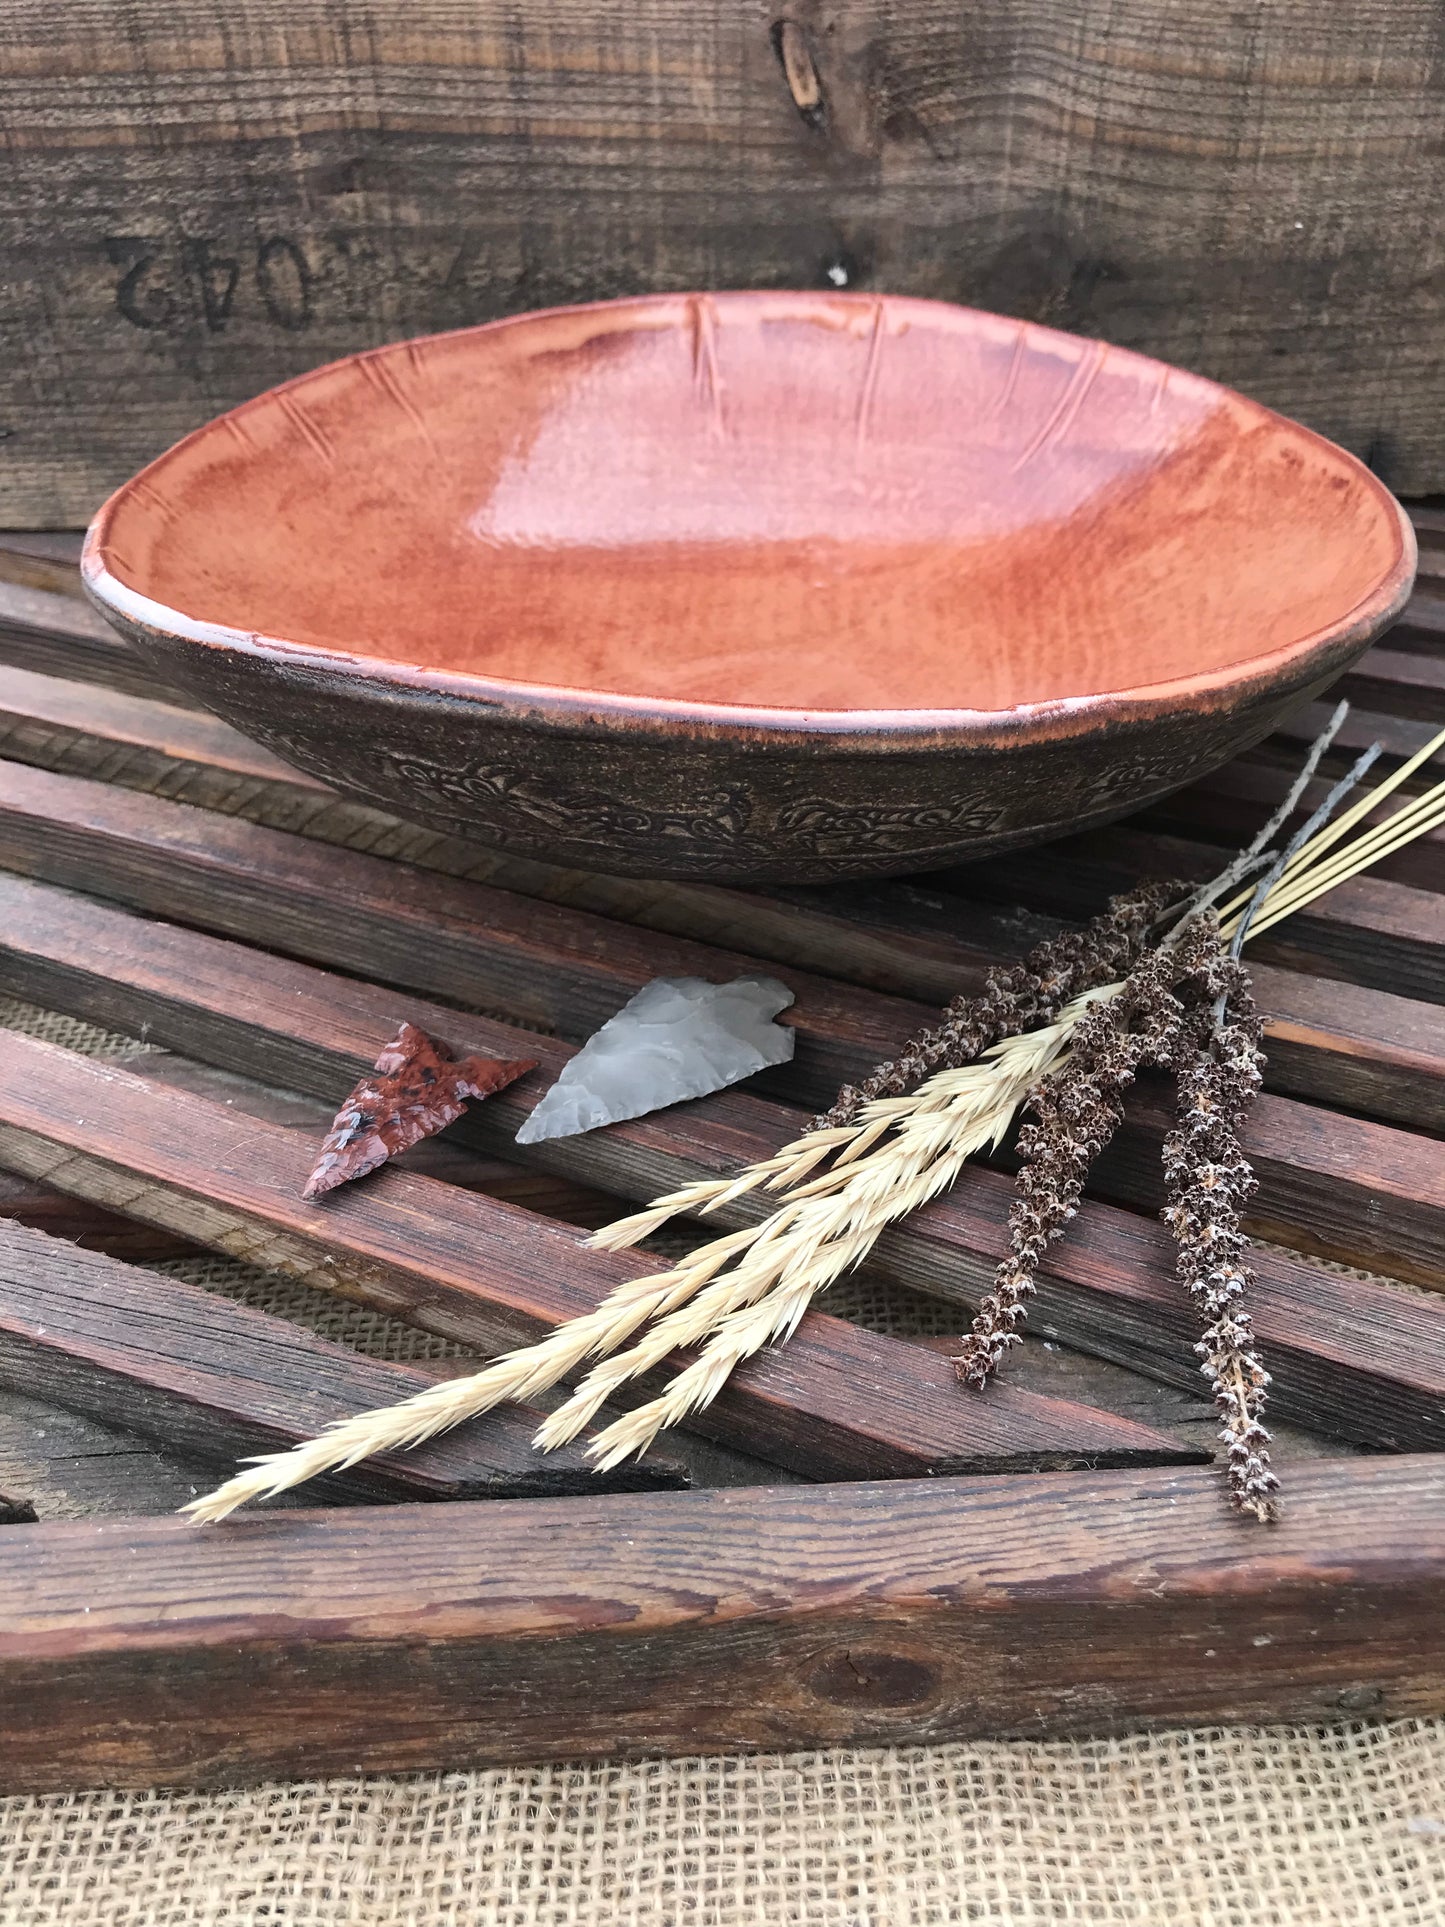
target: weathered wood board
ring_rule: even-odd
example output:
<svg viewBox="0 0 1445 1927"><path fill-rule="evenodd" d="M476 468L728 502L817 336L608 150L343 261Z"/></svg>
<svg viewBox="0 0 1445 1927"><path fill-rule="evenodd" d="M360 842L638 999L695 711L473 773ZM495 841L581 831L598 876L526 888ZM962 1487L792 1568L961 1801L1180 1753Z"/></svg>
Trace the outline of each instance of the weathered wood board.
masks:
<svg viewBox="0 0 1445 1927"><path fill-rule="evenodd" d="M1445 1650L1438 1636L1440 1574L1445 1568L1445 1459L1435 1456L1296 1467L1291 1513L1266 1535L1226 1514L1211 1472L1189 1469L420 1507L254 1517L211 1535L165 1519L7 1528L0 1571L0 1680L5 1687L0 1792L97 1784L203 1783L559 1757L1044 1735L1220 1721L1335 1720L1437 1713L1445 1702Z"/></svg>
<svg viewBox="0 0 1445 1927"><path fill-rule="evenodd" d="M355 348L534 307L649 290L747 286L870 287L968 302L1137 347L1233 384L1350 445L1399 489L1445 484L1445 362L1441 361L1445 67L1434 0L1268 0L1243 12L1197 0L1018 0L963 10L910 0L637 0L628 5L427 1L339 8L325 0L136 0L118 17L110 0L10 0L0 52L0 339L0 523L43 529L86 520L107 490L198 422L270 384Z"/></svg>

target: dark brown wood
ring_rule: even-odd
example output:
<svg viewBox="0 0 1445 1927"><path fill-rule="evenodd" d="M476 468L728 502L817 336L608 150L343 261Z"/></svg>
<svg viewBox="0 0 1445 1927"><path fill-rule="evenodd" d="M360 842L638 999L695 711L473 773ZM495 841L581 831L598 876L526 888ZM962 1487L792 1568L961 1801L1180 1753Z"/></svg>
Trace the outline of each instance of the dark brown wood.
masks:
<svg viewBox="0 0 1445 1927"><path fill-rule="evenodd" d="M1151 829L1233 850L1247 843L1286 794L1294 773L1284 767L1247 757L1236 759L1211 776L1164 799L1131 821L1131 827ZM1371 867L1372 876L1438 892L1445 887L1445 830L1434 830ZM1318 778L1308 788L1291 826L1300 829L1309 813L1323 801L1330 783ZM1401 804L1399 793L1370 815L1370 822L1380 821Z"/></svg>
<svg viewBox="0 0 1445 1927"><path fill-rule="evenodd" d="M1416 720L1445 722L1445 660L1417 653L1409 653L1376 646L1342 679L1337 692L1367 709L1391 711Z"/></svg>
<svg viewBox="0 0 1445 1927"><path fill-rule="evenodd" d="M908 995L889 944L858 930L840 946L836 918L810 911L807 892L791 892L788 913L769 908L768 898L703 884L669 886L572 871L424 830L372 807L343 800L220 722L192 709L190 724L175 708L193 701L185 692L168 688L87 609L53 596L11 598L0 581L0 661L20 665L0 672L0 748L17 759L164 794L268 824L394 856L534 895L721 942L742 926L757 954L775 954L767 943L788 945L796 962L825 968L829 955L846 963L852 980ZM1177 826L1196 839L1232 845L1249 837L1284 791L1292 771L1268 759L1273 743L1152 806L1137 821ZM1439 666L1376 648L1361 667L1375 666L1381 697L1391 696L1408 716L1431 715L1429 689ZM1378 878L1439 890L1444 830L1386 859L1372 872ZM935 958L936 935L913 919L910 979L942 1002L953 992L946 944ZM1401 754L1421 746L1431 733L1426 725L1368 716L1348 723L1342 740L1359 749L1380 729ZM908 894L872 892L893 926ZM1292 724L1274 753L1290 758L1301 731ZM117 693L108 699L91 693L91 685L112 684ZM1305 800L1311 808L1327 787L1321 781ZM1208 860L1179 853L1186 870ZM1423 708L1413 680L1426 679ZM1325 712L1311 710L1311 729ZM164 696L159 710L145 699Z"/></svg>
<svg viewBox="0 0 1445 1927"><path fill-rule="evenodd" d="M522 1023L582 1039L655 975L683 974L725 977L756 971L756 962L738 953L655 935L564 908L355 853L330 850L295 836L108 786L10 764L0 766L0 858L8 867L105 894L139 907L243 935L267 929L266 942L304 954L346 952L348 966L428 992L501 1010ZM851 1072L895 1047L932 1014L926 1005L878 997L798 971L781 971L798 997L787 1016L798 1032L798 1056L773 1079L824 1103Z"/></svg>
<svg viewBox="0 0 1445 1927"><path fill-rule="evenodd" d="M1380 771L1388 770L1392 762L1410 757L1439 735L1439 725L1386 711L1355 708L1348 717L1337 735L1328 766L1344 766L1372 743L1379 742L1382 752ZM1298 759L1300 751L1317 739L1336 705L1333 691L1329 696L1296 709L1280 723L1270 742L1271 751L1287 759Z"/></svg>
<svg viewBox="0 0 1445 1927"><path fill-rule="evenodd" d="M0 1486L48 1520L6 1534L22 1557L0 1567L0 1773L6 1786L243 1779L276 1772L435 1767L472 1759L716 1745L791 1745L1238 1718L1352 1718L1445 1708L1436 1652L1441 1459L1311 1463L1321 1431L1372 1449L1439 1450L1445 1411L1438 1301L1258 1248L1254 1304L1287 1482L1284 1524L1263 1535L1230 1520L1213 1472L1034 1476L959 1486L897 1480L878 1503L865 1488L734 1493L694 1524L657 1514L696 1495L621 1500L272 1512L211 1532L127 1518L110 1537L53 1523L57 1515L177 1506L216 1471L177 1437L161 1449L12 1388L0 1402ZM1065 862L1030 913L923 879L867 898L626 885L471 850L337 801L195 711L0 674L0 725L20 758L273 821L318 841L360 839L444 875L466 868L497 897L586 913L600 970L629 925L662 930L688 954L777 964L931 1006L1056 925L1076 872ZM148 1092L144 1110L225 1115L231 1186L254 1125L304 1164L307 1136L403 1015L431 1023L455 1048L566 1061L570 1045L379 984L354 922L324 893L310 915L320 968L247 946L295 942L277 861L225 940L23 880L0 877L0 987L211 1061L154 1053L121 1074ZM1264 1100L1261 1210L1285 1199L1296 1244L1363 1229L1389 1259L1416 1257L1437 1147L1401 1132L1361 1133L1349 1109L1436 1131L1442 1124L1442 1005L1324 977L1305 953L1254 970L1269 1010L1273 1089L1329 1109ZM1012 1390L1131 1416L1184 1457L1213 1439L1166 1231L1137 1212L1091 1198L1046 1266ZM469 1187L498 1188L555 1218L564 1190L640 1198L771 1150L802 1121L796 1106L742 1090L592 1136L531 1148L531 1172L499 1160L535 1088L494 1099L425 1151L426 1176L447 1217L425 1280L453 1309L485 1243ZM304 1250L283 1184L258 1213L140 1170L134 1129L80 1145L110 1071L90 1063L64 1098L69 1136L5 1127L22 1169L59 1153L80 1196L0 1179L0 1213L121 1236L255 1252L313 1276L324 1257L370 1261L364 1292L421 1290L414 1216L388 1220L413 1269L402 1282L375 1224ZM884 1237L871 1267L879 1277L972 1307L1004 1246L1009 1179L978 1168L951 1193ZM1299 750L1271 744L1128 828L1218 850L1241 842L1282 792ZM804 1427L878 1398L878 1350L851 1353L849 1335L803 1390ZM76 1401L123 1395L112 1354L81 1375L86 1330L111 1331L106 1303L90 1297L48 1351L74 1361ZM1099 1175L1116 1196L1147 1197L1154 1116L1147 1092L1121 1159ZM1435 838L1384 873L1417 896L1445 889ZM458 938L450 997L495 1004ZM73 882L88 887L84 821L53 839ZM38 1100L0 1037L0 1105ZM406 871L375 860L367 908L381 920ZM211 922L229 886L224 863L185 912ZM785 1433L791 1388L774 1381L762 1423ZM156 1352L181 1357L188 1328L155 1329ZM171 1134L167 1155L195 1167L195 1131ZM962 1403L965 1420L993 1424L993 1394ZM140 1338L127 1368L163 1376ZM748 1425L723 1407L719 1434L741 1441ZM156 1218L106 1219L101 1197ZM958 1410L947 1376L924 1399ZM679 1436L682 1459L715 1449Z"/></svg>
<svg viewBox="0 0 1445 1927"><path fill-rule="evenodd" d="M32 1501L18 1499L0 1492L0 1525L9 1525L35 1523L38 1518Z"/></svg>
<svg viewBox="0 0 1445 1927"><path fill-rule="evenodd" d="M1357 983L1415 999L1445 1003L1445 893L1363 875L1337 887L1249 945L1249 960ZM1045 848L941 873L938 886L1036 906L1047 902L1058 912L1078 917L1094 914L1113 892L1129 887L1141 877L1173 877L1206 880L1220 868L1218 851L1207 845L1122 825L1070 838Z"/></svg>
<svg viewBox="0 0 1445 1927"><path fill-rule="evenodd" d="M1445 596L1440 593L1441 578L1445 578L1445 554L1438 549L1432 557L1422 546L1421 557L1421 574L1428 577L1426 592L1415 594L1397 623L1387 634L1392 647L1433 654L1439 651L1445 634Z"/></svg>
<svg viewBox="0 0 1445 1927"><path fill-rule="evenodd" d="M1392 1130L1337 1110L1325 1110L1264 1094L1256 1099L1242 1132L1242 1143L1260 1186L1245 1215L1252 1235L1445 1291L1445 1144L1437 1138ZM1158 1210L1165 1202L1159 1152L1164 1135L1174 1123L1172 1090L1150 1084L1134 1094L1126 1125L1090 1174L1094 1193Z"/></svg>
<svg viewBox="0 0 1445 1927"><path fill-rule="evenodd" d="M0 1398L0 1486L32 1504L40 1521L172 1512L215 1484L215 1462L190 1459L177 1451L52 1403L12 1391Z"/></svg>
<svg viewBox="0 0 1445 1927"><path fill-rule="evenodd" d="M241 1132L225 1106L146 1082L125 1069L0 1032L0 1164L178 1230L228 1254L291 1273L443 1336L493 1352L530 1341L592 1305L614 1284L664 1267L646 1254L587 1251L573 1229L485 1197L389 1167L317 1204L299 1198L313 1150L293 1131L250 1118ZM947 1361L812 1312L788 1346L742 1365L716 1404L689 1427L811 1476L915 1476L966 1467L995 1469L1179 1455L1176 1442L1111 1415L1011 1389L996 1400L965 1401Z"/></svg>
<svg viewBox="0 0 1445 1927"><path fill-rule="evenodd" d="M0 1575L0 1792L51 1791L87 1785L223 1784L342 1771L419 1771L503 1761L1008 1735L1038 1737L1220 1721L1326 1722L1434 1715L1445 1709L1438 1587L1445 1562L1445 1458L1298 1465L1284 1518L1266 1533L1228 1515L1214 1471L1169 1470L498 1504L353 1510L242 1519L210 1531L149 1519L12 1529Z"/></svg>
<svg viewBox="0 0 1445 1927"><path fill-rule="evenodd" d="M193 1256L200 1248L169 1233L106 1210L51 1187L0 1172L0 1218L61 1238L80 1248L141 1264Z"/></svg>
<svg viewBox="0 0 1445 1927"><path fill-rule="evenodd" d="M286 827L296 827L332 796L325 787L243 737L208 712L75 679L74 674L44 674L7 665L0 668L0 746L19 761L66 769L125 787L167 795L232 814L251 815L252 800L263 794Z"/></svg>
<svg viewBox="0 0 1445 1927"><path fill-rule="evenodd" d="M85 520L106 490L197 423L264 386L354 348L510 311L656 286L872 286L967 301L1140 347L1239 386L1367 455L1397 489L1437 487L1443 477L1433 272L1440 188L1436 12L1429 0L1342 0L1325 16L1303 0L1272 6L1243 38L1233 17L1194 0L1162 16L1152 0L980 10L966 32L923 0L799 0L782 22L807 46L820 100L802 106L785 70L777 15L720 1L641 0L628 8L454 8L428 0L340 35L323 0L200 1L140 13L123 36L102 0L19 0L7 28L4 336L25 346L6 366L4 520L45 527ZM1361 118L1355 82L1369 78L1371 113Z"/></svg>
<svg viewBox="0 0 1445 1927"><path fill-rule="evenodd" d="M160 676L86 603L78 602L73 596L0 580L0 660L31 671L155 697L162 694L173 704L195 706L188 694L169 690Z"/></svg>
<svg viewBox="0 0 1445 1927"><path fill-rule="evenodd" d="M542 1071L482 1106L458 1128L480 1145L509 1144L516 1125L571 1052L567 1045L197 933L138 921L115 909L10 878L0 882L0 982L94 1020L127 1029L148 1021L157 1039L242 1072L285 1081L330 1099L344 1091L406 1014L465 1050L507 1056L525 1047L542 1057ZM1254 1311L1276 1375L1272 1410L1325 1432L1373 1445L1425 1447L1439 1442L1445 1406L1445 1365L1437 1363L1438 1308L1410 1293L1355 1281L1260 1250ZM1173 1250L1161 1224L1090 1201L1046 1262L1034 1326L1049 1335L1192 1392L1199 1390L1192 1318L1173 1279ZM563 1174L643 1201L680 1184L733 1171L797 1135L802 1115L742 1090L606 1130L527 1147L527 1154ZM963 1185L885 1234L870 1264L887 1278L973 1308L1006 1248L1011 1185L997 1172L976 1168ZM718 1214L718 1224L744 1222L760 1208L753 1199ZM1353 1331L1369 1332L1368 1347L1349 1341Z"/></svg>
<svg viewBox="0 0 1445 1927"><path fill-rule="evenodd" d="M56 596L8 598L0 578L0 661L15 666L0 674L0 714L7 732L6 753L21 759L154 791L332 840L373 847L461 875L618 916L621 903L648 903L659 916L674 899L688 903L692 935L707 935L708 905L722 935L730 912L758 922L768 899L698 883L670 886L575 871L424 830L381 811L333 796L324 786L203 713L189 731L174 708L194 702L186 692L167 686L86 607ZM1253 833L1290 779L1278 759L1292 762L1302 728L1291 720L1283 736L1146 810L1138 821L1185 822L1192 836L1234 843ZM1378 714L1348 723L1341 741L1358 750L1380 729L1401 754L1421 746L1431 731ZM1408 715L1414 715L1413 658L1374 649L1364 665L1396 664L1380 687ZM1408 849L1378 866L1377 875L1438 889L1439 863ZM1241 780L1259 787L1259 812L1247 809L1238 828L1209 805L1191 816L1191 798L1230 795ZM787 927L795 946L805 939L807 892L793 891ZM119 692L111 702L89 696L89 688L105 684ZM162 700L161 710L150 711L145 698ZM1310 709L1311 729L1325 711ZM899 987L880 978L878 988ZM51 680L31 679L46 670Z"/></svg>
<svg viewBox="0 0 1445 1927"><path fill-rule="evenodd" d="M398 1402L451 1374L431 1366L395 1364L361 1355L210 1291L87 1251L12 1223L0 1223L0 1386L48 1399L215 1462L285 1448L360 1410ZM530 1444L543 1412L517 1405L406 1452L379 1456L329 1481L339 1492L418 1499L542 1496L595 1490L596 1476L578 1447L541 1455ZM683 1466L665 1448L632 1467L623 1489L675 1488L688 1482Z"/></svg>

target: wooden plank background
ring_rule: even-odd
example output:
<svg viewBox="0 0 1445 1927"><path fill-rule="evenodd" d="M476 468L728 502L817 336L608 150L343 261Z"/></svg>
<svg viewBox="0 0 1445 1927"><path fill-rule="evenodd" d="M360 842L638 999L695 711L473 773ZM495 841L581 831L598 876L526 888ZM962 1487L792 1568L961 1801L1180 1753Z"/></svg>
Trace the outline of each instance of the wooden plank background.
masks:
<svg viewBox="0 0 1445 1927"><path fill-rule="evenodd" d="M106 490L195 424L277 380L376 342L553 303L688 286L871 286L975 303L1138 347L1236 385L1347 444L1404 492L1445 487L1445 234L1445 61L1435 0L1248 0L1031 0L939 6L932 0L550 0L390 0L76 0L8 0L0 59L0 525L43 528L86 520Z"/></svg>

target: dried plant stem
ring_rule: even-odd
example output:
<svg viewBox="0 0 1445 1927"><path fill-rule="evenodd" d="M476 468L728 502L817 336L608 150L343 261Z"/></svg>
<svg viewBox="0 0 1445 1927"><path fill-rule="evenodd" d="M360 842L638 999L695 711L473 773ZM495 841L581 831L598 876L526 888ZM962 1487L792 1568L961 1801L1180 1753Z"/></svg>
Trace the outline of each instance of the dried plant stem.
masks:
<svg viewBox="0 0 1445 1927"><path fill-rule="evenodd" d="M1349 771L1332 786L1324 799L1265 872L1248 901L1233 920L1228 955L1237 960L1249 933L1251 924L1288 870L1291 863L1329 821L1344 796L1360 781L1381 752L1377 741L1363 753ZM1220 990L1214 1017L1217 1025L1224 1022L1226 991Z"/></svg>
<svg viewBox="0 0 1445 1927"><path fill-rule="evenodd" d="M1262 1080L1261 1030L1245 971L1216 932L1212 948L1200 958L1191 1021L1180 1034L1174 1067L1179 1088L1175 1128L1166 1135L1163 1157L1168 1202L1164 1216L1176 1239L1178 1275L1207 1325L1196 1352L1212 1388L1226 1450L1230 1495L1237 1509L1264 1522L1276 1515L1272 1494L1279 1483L1270 1468L1262 1413L1270 1378L1255 1348L1252 1322L1243 1302L1255 1281L1246 1261L1248 1241L1240 1228L1241 1215L1257 1184L1240 1143L1239 1127Z"/></svg>
<svg viewBox="0 0 1445 1927"><path fill-rule="evenodd" d="M301 1446L248 1461L250 1469L182 1509L201 1523L219 1519L246 1502L278 1493L328 1470L344 1469L376 1453L408 1448L509 1401L525 1401L554 1386L582 1366L588 1357L606 1355L654 1317L664 1316L705 1282L709 1267L701 1264L630 1281L615 1289L593 1311L573 1319L537 1343L498 1358L479 1373L444 1381L398 1404L353 1415ZM727 1262L731 1254L724 1239L709 1248L714 1269Z"/></svg>
<svg viewBox="0 0 1445 1927"><path fill-rule="evenodd" d="M1445 825L1445 783L1441 784L1339 852L1333 857L1286 875L1270 897L1266 909L1252 921L1251 932L1255 936L1410 842Z"/></svg>
<svg viewBox="0 0 1445 1927"><path fill-rule="evenodd" d="M1248 845L1188 906L1186 916L1215 902L1266 860L1264 856L1297 807L1349 713L1350 703L1342 699L1337 705L1325 727L1312 745L1305 761L1282 801Z"/></svg>
<svg viewBox="0 0 1445 1927"><path fill-rule="evenodd" d="M956 1364L960 1380L982 1389L1014 1344L1044 1255L1076 1213L1090 1166L1114 1135L1123 1117L1123 1100L1143 1064L1163 1061L1183 1014L1171 987L1207 931L1217 944L1215 918L1208 910L1191 919L1174 945L1160 946L1144 957L1115 995L1082 1016L1066 1060L1027 1093L1027 1121L1017 1141L1021 1165L1009 1218L1010 1252L997 1269L993 1288L983 1300Z"/></svg>
<svg viewBox="0 0 1445 1927"><path fill-rule="evenodd" d="M375 1453L412 1446L508 1399L524 1400L560 1382L592 1356L604 1360L538 1434L538 1444L555 1446L583 1429L612 1390L704 1336L721 1320L764 1297L815 1242L828 1246L802 1303L865 1254L885 1225L932 1193L916 1189L888 1204L903 1170L897 1162L886 1174L867 1159L850 1167L855 1193L786 1202L767 1220L716 1239L671 1270L622 1284L597 1307L536 1344L503 1357L476 1374L444 1382L394 1406L355 1415L298 1448L260 1458L222 1487L183 1508L199 1522L215 1521L249 1500L273 1495L328 1470L344 1469ZM969 1154L1005 1133L1024 1090L1065 1046L1076 1018L1071 1011L1058 1027L1007 1041L986 1063L940 1075L947 1088L911 1122L914 1160L926 1164L940 1146L956 1141L956 1149L936 1178L936 1189L949 1183ZM606 1356L652 1318L657 1321L635 1349L616 1358ZM657 1427L619 1453L645 1450ZM593 1447L610 1452L605 1431Z"/></svg>
<svg viewBox="0 0 1445 1927"><path fill-rule="evenodd" d="M1420 768L1445 747L1445 728L1369 793L1311 837L1308 845L1296 851L1285 877L1318 864L1327 852L1343 840L1354 826L1376 809ZM1370 841L1382 824L1351 846L1353 866L1343 874L1352 874L1366 863L1378 860L1378 855L1366 855ZM1228 930L1230 917L1242 909L1252 892L1246 892L1225 905L1220 917ZM1389 819L1392 824L1440 793L1437 788Z"/></svg>

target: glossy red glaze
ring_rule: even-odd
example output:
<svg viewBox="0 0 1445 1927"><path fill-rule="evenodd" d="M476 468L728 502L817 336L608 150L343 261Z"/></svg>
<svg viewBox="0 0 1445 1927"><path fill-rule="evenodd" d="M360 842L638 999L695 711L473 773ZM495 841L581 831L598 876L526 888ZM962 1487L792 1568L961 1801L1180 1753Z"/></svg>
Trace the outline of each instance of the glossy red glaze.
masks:
<svg viewBox="0 0 1445 1927"><path fill-rule="evenodd" d="M1339 667L1397 608L1413 574L1413 541L1389 494L1355 460L1306 430L1208 382L1100 343L940 304L887 297L759 293L660 297L552 312L373 351L268 392L186 439L113 497L91 531L86 576L99 602L222 710L345 786L358 787L343 745L297 739L236 695L239 667L200 661L220 649L269 663L473 701L478 730L490 716L665 738L677 729L867 736L875 754L905 739L1017 745L1193 709L1221 714Z"/></svg>

